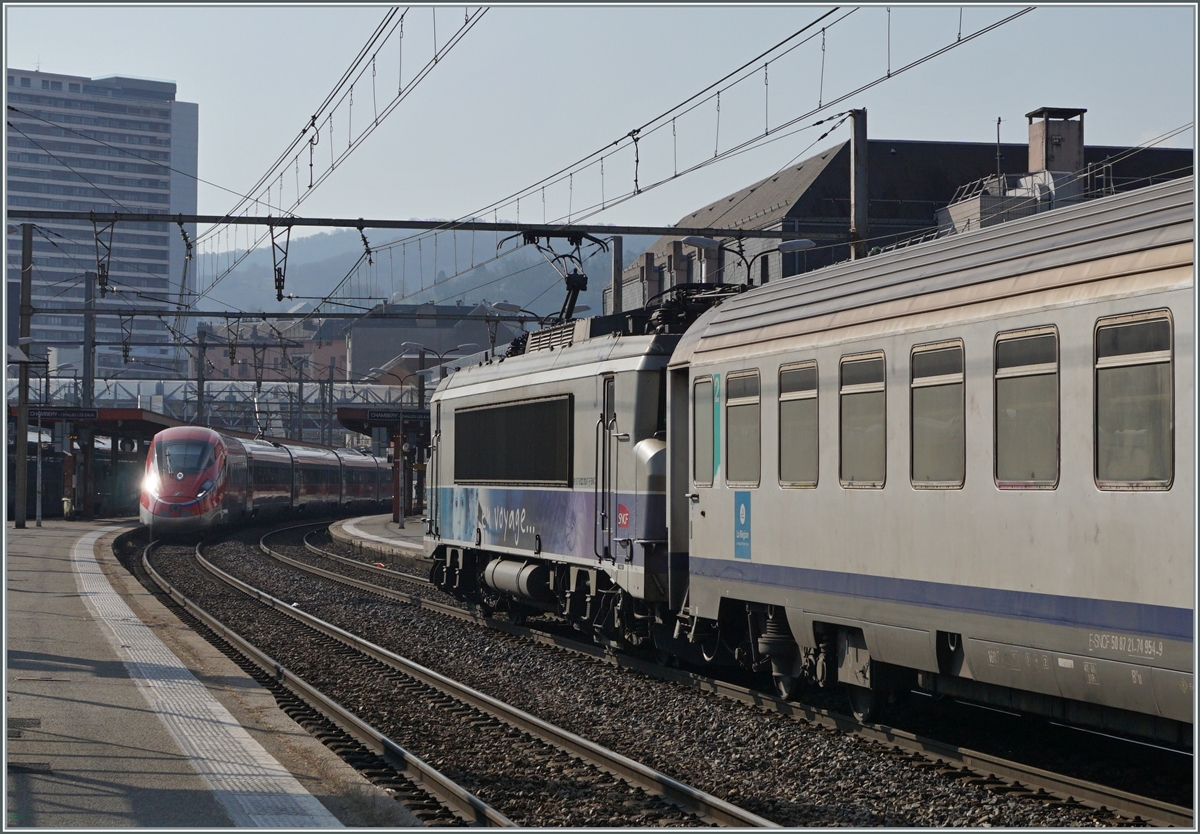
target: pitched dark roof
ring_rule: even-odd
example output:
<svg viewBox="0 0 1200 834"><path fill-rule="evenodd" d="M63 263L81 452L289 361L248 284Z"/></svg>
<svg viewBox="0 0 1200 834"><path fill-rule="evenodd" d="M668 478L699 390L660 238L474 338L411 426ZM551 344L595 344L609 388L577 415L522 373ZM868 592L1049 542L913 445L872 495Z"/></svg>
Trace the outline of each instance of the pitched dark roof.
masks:
<svg viewBox="0 0 1200 834"><path fill-rule="evenodd" d="M868 180L869 218L879 221L888 220L917 228L935 224L936 209L948 205L959 188L996 172L998 148L1002 173L1015 174L1028 172L1028 145L872 139L868 141ZM844 218L849 229L849 141L845 141L680 218L677 225L737 228L772 228L787 220L817 222ZM1194 152L1190 149L1147 148L1139 149L1105 146L1086 146L1085 161L1090 164L1121 157L1112 170L1119 183L1139 181L1141 185L1190 174ZM664 236L647 249L657 260L665 259L676 236Z"/></svg>

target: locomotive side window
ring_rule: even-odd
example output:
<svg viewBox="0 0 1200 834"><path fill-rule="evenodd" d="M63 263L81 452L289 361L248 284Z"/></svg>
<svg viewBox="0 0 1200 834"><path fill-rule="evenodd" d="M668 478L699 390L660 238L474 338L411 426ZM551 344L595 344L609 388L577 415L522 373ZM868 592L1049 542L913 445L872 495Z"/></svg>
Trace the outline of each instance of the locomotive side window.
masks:
<svg viewBox="0 0 1200 834"><path fill-rule="evenodd" d="M886 396L884 355L842 358L840 368L840 478L842 486L850 488L883 488L886 475Z"/></svg>
<svg viewBox="0 0 1200 834"><path fill-rule="evenodd" d="M544 399L455 410L454 480L460 483L521 483L567 487L571 486L573 409L570 395Z"/></svg>
<svg viewBox="0 0 1200 834"><path fill-rule="evenodd" d="M1095 473L1097 484L1103 489L1138 488L1170 488L1173 476L1172 324L1166 314L1160 313L1103 320L1097 323L1095 335Z"/></svg>
<svg viewBox="0 0 1200 834"><path fill-rule="evenodd" d="M779 480L782 485L792 487L816 487L818 479L818 431L817 366L814 361L780 369L779 380Z"/></svg>
<svg viewBox="0 0 1200 834"><path fill-rule="evenodd" d="M761 468L759 376L756 372L733 374L728 377L726 395L727 449L726 477L728 483L746 486L758 486Z"/></svg>
<svg viewBox="0 0 1200 834"><path fill-rule="evenodd" d="M1000 488L1055 488L1059 472L1059 421L1058 348L1057 332L1053 327L999 335L995 344L995 480Z"/></svg>
<svg viewBox="0 0 1200 834"><path fill-rule="evenodd" d="M693 476L696 486L712 486L714 469L713 417L714 413L713 382L710 377L695 381L693 391Z"/></svg>
<svg viewBox="0 0 1200 834"><path fill-rule="evenodd" d="M964 358L962 343L940 344L914 347L911 358L911 483L921 488L946 488L961 487L965 478Z"/></svg>

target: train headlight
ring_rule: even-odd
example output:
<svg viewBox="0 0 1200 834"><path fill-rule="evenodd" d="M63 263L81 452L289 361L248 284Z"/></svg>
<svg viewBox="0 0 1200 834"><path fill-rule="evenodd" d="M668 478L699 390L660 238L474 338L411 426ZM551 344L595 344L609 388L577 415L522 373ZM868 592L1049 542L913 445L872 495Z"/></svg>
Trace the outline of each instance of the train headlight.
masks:
<svg viewBox="0 0 1200 834"><path fill-rule="evenodd" d="M160 487L159 478L156 472L152 471L145 476L143 483L143 490L155 498L159 498L159 489Z"/></svg>
<svg viewBox="0 0 1200 834"><path fill-rule="evenodd" d="M206 479L201 485L197 494L197 499L201 499L211 491L214 485L214 481L211 479Z"/></svg>

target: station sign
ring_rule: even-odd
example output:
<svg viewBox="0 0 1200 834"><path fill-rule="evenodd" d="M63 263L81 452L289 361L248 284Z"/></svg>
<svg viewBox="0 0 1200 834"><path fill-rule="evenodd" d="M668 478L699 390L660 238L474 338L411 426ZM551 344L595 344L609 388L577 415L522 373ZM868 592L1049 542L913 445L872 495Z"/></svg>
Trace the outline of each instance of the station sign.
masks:
<svg viewBox="0 0 1200 834"><path fill-rule="evenodd" d="M428 446L430 441L430 416L428 410L419 412L406 413L403 422L403 431L410 443L419 446Z"/></svg>
<svg viewBox="0 0 1200 834"><path fill-rule="evenodd" d="M85 421L95 421L99 419L99 410L95 409L68 407L57 408L35 407L30 407L28 411L30 420L35 420L39 417L43 419Z"/></svg>
<svg viewBox="0 0 1200 834"><path fill-rule="evenodd" d="M403 418L409 416L400 410L386 410L368 409L366 419L371 422L379 421L382 422L398 422Z"/></svg>
<svg viewBox="0 0 1200 834"><path fill-rule="evenodd" d="M429 445L430 427L430 417L427 409L392 407L371 408L337 407L337 420L345 428L362 434L371 435L374 429L382 428L405 436L408 442L420 446Z"/></svg>

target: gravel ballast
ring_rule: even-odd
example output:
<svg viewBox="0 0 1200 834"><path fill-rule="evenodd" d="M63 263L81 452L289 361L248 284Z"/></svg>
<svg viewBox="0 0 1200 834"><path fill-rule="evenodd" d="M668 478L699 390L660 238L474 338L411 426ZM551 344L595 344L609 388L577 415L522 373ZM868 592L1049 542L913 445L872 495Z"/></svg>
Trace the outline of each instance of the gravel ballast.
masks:
<svg viewBox="0 0 1200 834"><path fill-rule="evenodd" d="M1130 825L1128 820L1081 806L1049 803L1023 796L1000 794L946 775L853 736L807 724L629 671L511 638L403 604L385 602L294 571L265 558L252 544L232 542L212 547L208 556L221 568L306 611L439 672L785 826L935 825L940 826L1045 826ZM410 701L390 705L401 721L410 719L416 706ZM527 825L598 824L532 819Z"/></svg>

